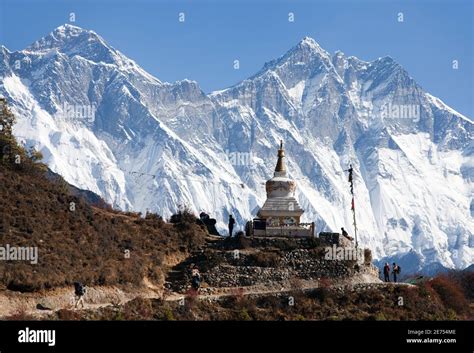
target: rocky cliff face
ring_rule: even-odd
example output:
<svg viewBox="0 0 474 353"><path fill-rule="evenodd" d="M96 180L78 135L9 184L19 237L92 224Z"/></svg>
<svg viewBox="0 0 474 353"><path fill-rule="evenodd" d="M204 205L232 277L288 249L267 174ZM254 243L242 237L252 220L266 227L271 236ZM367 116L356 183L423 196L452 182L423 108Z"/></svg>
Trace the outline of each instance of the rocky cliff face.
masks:
<svg viewBox="0 0 474 353"><path fill-rule="evenodd" d="M289 173L297 182L297 199L305 210L304 221L316 221L318 231L351 227L350 198L345 170L351 162L355 170L356 207L361 244L372 249L376 258L395 257L413 250L418 268L431 264L462 268L472 264L474 257L474 231L472 190L474 175L472 160L473 122L425 91L390 56L368 62L337 52L332 56L310 38L305 38L281 57L268 63L255 75L230 88L205 95L196 82L186 80L170 84L156 79L107 43L97 33L65 24L22 51L12 52L2 46L0 53L0 93L8 98L19 118L14 134L27 145L33 145L41 150L49 167L77 187L93 191L117 207L140 211L153 210L168 217L181 205L187 205L196 212L206 211L218 219L221 229L229 213L233 213L241 227L265 201L264 183L272 174L279 139L285 140Z"/></svg>

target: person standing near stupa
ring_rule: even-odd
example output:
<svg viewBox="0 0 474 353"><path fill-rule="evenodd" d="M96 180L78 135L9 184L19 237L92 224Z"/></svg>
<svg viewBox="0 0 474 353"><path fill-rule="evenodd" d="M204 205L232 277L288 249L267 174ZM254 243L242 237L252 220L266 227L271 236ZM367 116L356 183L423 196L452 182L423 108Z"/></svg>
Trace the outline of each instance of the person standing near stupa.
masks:
<svg viewBox="0 0 474 353"><path fill-rule="evenodd" d="M235 220L232 215L229 215L228 230L229 228L229 238L232 237L233 233L233 229L235 222Z"/></svg>

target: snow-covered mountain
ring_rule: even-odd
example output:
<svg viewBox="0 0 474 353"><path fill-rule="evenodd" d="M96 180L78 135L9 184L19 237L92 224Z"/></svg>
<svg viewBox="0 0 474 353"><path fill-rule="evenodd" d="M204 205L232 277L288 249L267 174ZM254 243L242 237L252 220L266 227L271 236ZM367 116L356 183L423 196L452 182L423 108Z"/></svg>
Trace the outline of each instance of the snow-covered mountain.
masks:
<svg viewBox="0 0 474 353"><path fill-rule="evenodd" d="M465 268L474 262L474 136L473 122L423 90L390 56L368 62L337 52L332 56L310 38L305 38L281 57L268 63L255 75L232 87L206 95L194 81L184 80L172 84L161 82L108 44L97 33L65 24L21 52L11 52L2 46L0 52L0 93L9 99L18 118L15 133L20 140L41 150L48 165L72 184L95 192L120 208L140 211L153 210L168 218L181 205L187 205L197 212L206 211L219 220L222 228L229 212L235 215L241 228L265 200L264 183L273 173L279 140L284 139L289 173L298 183L297 198L305 211L304 220L317 222L317 231L344 228L351 229L350 197L345 169L352 163L356 172L355 191L360 242L373 249L377 259L414 254L419 268L437 263L445 267Z"/></svg>

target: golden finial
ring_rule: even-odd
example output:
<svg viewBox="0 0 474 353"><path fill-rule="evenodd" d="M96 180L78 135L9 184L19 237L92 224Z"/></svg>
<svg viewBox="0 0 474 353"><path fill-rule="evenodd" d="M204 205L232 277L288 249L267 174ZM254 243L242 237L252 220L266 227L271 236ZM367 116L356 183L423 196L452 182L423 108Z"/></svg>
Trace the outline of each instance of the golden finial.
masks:
<svg viewBox="0 0 474 353"><path fill-rule="evenodd" d="M281 139L280 143L280 147L278 151L278 159L277 164L275 170L275 172L284 173L286 172L286 170L284 162L285 155L283 147L283 142Z"/></svg>

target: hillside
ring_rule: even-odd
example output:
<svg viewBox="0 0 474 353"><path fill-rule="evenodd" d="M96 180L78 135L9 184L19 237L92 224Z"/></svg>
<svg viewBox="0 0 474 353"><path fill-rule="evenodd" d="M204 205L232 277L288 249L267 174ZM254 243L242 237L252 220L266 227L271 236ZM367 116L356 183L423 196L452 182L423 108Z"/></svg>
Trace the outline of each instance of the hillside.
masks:
<svg viewBox="0 0 474 353"><path fill-rule="evenodd" d="M143 217L136 213L126 213L117 211L104 204L102 208L90 205L77 189L72 188L59 176L52 178L43 165L32 158L32 154L17 145L15 139L8 136L5 128L0 135L0 142L2 153L0 167L0 238L2 247L11 246L38 247L38 260L36 265L26 261L0 261L0 288L16 291L35 291L62 286L70 286L75 280L91 285L140 284L146 278L158 285L162 284L168 264L173 264L181 258L186 256L189 249L198 247L203 244L206 232L191 219L184 225L178 222L174 224L164 222L160 216L151 213ZM22 155L19 165L13 162L16 155Z"/></svg>
<svg viewBox="0 0 474 353"><path fill-rule="evenodd" d="M39 264L31 264L27 262L0 262L0 282L3 287L13 290L30 291L59 286L70 285L76 280L93 285L110 285L122 283L133 283L138 284L146 277L159 284L163 282L163 274L170 257L184 256L189 248L198 246L203 241L205 233L199 226L191 225L186 229L177 229L177 225L165 223L159 216L150 214L143 218L136 214L119 212L92 206L82 199L65 192L63 184L50 182L43 175L33 175L29 172L20 172L2 168L0 176L0 207L2 211L0 221L2 245L7 244L18 246L38 246ZM125 258L125 250L130 250L130 258ZM71 203L75 203L75 211L70 210Z"/></svg>

